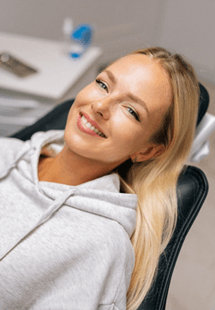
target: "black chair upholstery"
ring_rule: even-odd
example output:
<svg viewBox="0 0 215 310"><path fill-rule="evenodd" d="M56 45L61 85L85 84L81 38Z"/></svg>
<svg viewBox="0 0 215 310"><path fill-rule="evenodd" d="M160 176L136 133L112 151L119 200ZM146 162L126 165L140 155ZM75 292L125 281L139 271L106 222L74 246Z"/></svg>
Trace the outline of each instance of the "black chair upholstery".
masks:
<svg viewBox="0 0 215 310"><path fill-rule="evenodd" d="M138 309L139 310L165 310L166 302L170 282L177 259L184 240L196 217L206 197L208 190L208 182L203 172L199 169L193 166L189 166L185 167L179 178L177 187L178 207L178 216L176 228L174 233L164 253L160 258L157 276L150 291ZM52 129L64 129L69 110L74 101L73 99L63 103L55 108L50 112L34 124L18 132L12 136L24 141L30 139L33 133L40 131L46 131ZM200 84L200 89L199 112L197 124L198 125L207 110L209 102L209 96L207 90Z"/></svg>
<svg viewBox="0 0 215 310"><path fill-rule="evenodd" d="M178 215L176 228L172 237L164 253L160 258L159 263L157 276L153 285L150 291L138 309L139 310L164 310L166 305L166 301L171 279L176 262L180 251L186 236L199 212L207 195L208 189L208 183L205 175L199 168L192 166L187 166L179 178L177 187L178 207Z"/></svg>
<svg viewBox="0 0 215 310"><path fill-rule="evenodd" d="M52 129L56 130L60 130L65 128L68 113L74 101L74 99L72 99L62 103L56 107L43 117L31 125L22 129L16 133L10 136L24 141L25 141L30 139L32 135L36 132L41 131L47 131Z"/></svg>
<svg viewBox="0 0 215 310"><path fill-rule="evenodd" d="M199 83L200 92L199 105L199 111L197 121L197 127L205 114L208 108L209 102L209 94L205 87L201 84Z"/></svg>

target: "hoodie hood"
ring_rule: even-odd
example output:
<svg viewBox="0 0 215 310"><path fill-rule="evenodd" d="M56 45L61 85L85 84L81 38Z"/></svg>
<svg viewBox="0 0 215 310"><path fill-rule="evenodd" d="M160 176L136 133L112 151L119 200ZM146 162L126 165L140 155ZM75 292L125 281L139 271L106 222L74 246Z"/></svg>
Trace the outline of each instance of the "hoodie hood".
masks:
<svg viewBox="0 0 215 310"><path fill-rule="evenodd" d="M47 182L38 182L38 165L39 157L43 148L53 156L59 152L63 148L64 142L63 137L65 131L54 131L40 132L33 135L30 141L22 142L15 139L5 139L5 146L10 155L5 158L4 168L0 170L0 182L12 178L17 187L15 191L22 191L25 193L31 183L31 192L26 194L26 198L29 204L32 204L32 212L35 212L35 216L31 216L31 220L17 233L11 234L11 240L4 249L0 246L0 256L3 257L29 234L38 227L46 222L57 212L64 206L78 209L83 212L89 212L97 216L101 216L118 223L122 226L130 238L135 228L136 218L137 195L120 193L120 181L118 176L115 172L77 186L71 186L62 184ZM25 210L20 209L23 214L19 216L24 218ZM15 227L10 228L15 232Z"/></svg>

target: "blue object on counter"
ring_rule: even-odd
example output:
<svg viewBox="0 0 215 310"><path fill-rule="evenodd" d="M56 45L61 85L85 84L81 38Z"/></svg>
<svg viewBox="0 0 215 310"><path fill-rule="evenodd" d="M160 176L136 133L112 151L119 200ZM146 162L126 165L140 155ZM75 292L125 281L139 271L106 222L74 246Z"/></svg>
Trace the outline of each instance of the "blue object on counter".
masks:
<svg viewBox="0 0 215 310"><path fill-rule="evenodd" d="M80 58L88 47L90 46L92 39L93 28L88 24L81 24L73 30L70 37L71 37L72 41L76 43L76 49L78 45L78 51L72 51L69 53L71 58Z"/></svg>

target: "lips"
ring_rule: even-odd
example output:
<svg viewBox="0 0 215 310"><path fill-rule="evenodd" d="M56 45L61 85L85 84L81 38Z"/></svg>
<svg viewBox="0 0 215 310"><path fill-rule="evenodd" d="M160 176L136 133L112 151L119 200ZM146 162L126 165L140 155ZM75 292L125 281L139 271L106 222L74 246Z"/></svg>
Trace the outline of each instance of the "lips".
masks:
<svg viewBox="0 0 215 310"><path fill-rule="evenodd" d="M103 138L107 138L97 123L91 119L89 115L83 112L82 111L79 115L77 124L80 130L85 132L91 135L95 136L99 136Z"/></svg>

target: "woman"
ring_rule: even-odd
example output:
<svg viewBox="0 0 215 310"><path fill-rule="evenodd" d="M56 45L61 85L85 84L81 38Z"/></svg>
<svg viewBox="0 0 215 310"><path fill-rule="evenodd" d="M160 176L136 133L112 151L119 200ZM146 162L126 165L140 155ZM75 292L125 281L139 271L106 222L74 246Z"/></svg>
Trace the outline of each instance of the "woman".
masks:
<svg viewBox="0 0 215 310"><path fill-rule="evenodd" d="M178 55L173 55L161 48L149 48L125 56L113 63L109 67L99 74L95 81L82 90L77 96L68 116L65 132L57 131L50 131L46 133L37 133L27 142L6 138L2 139L0 186L1 192L0 203L1 207L0 258L0 309L98 309L106 310L137 309L139 305L151 286L160 255L169 241L174 228L177 210L176 197L176 183L190 149L195 130L198 105L198 84L192 67Z"/></svg>

